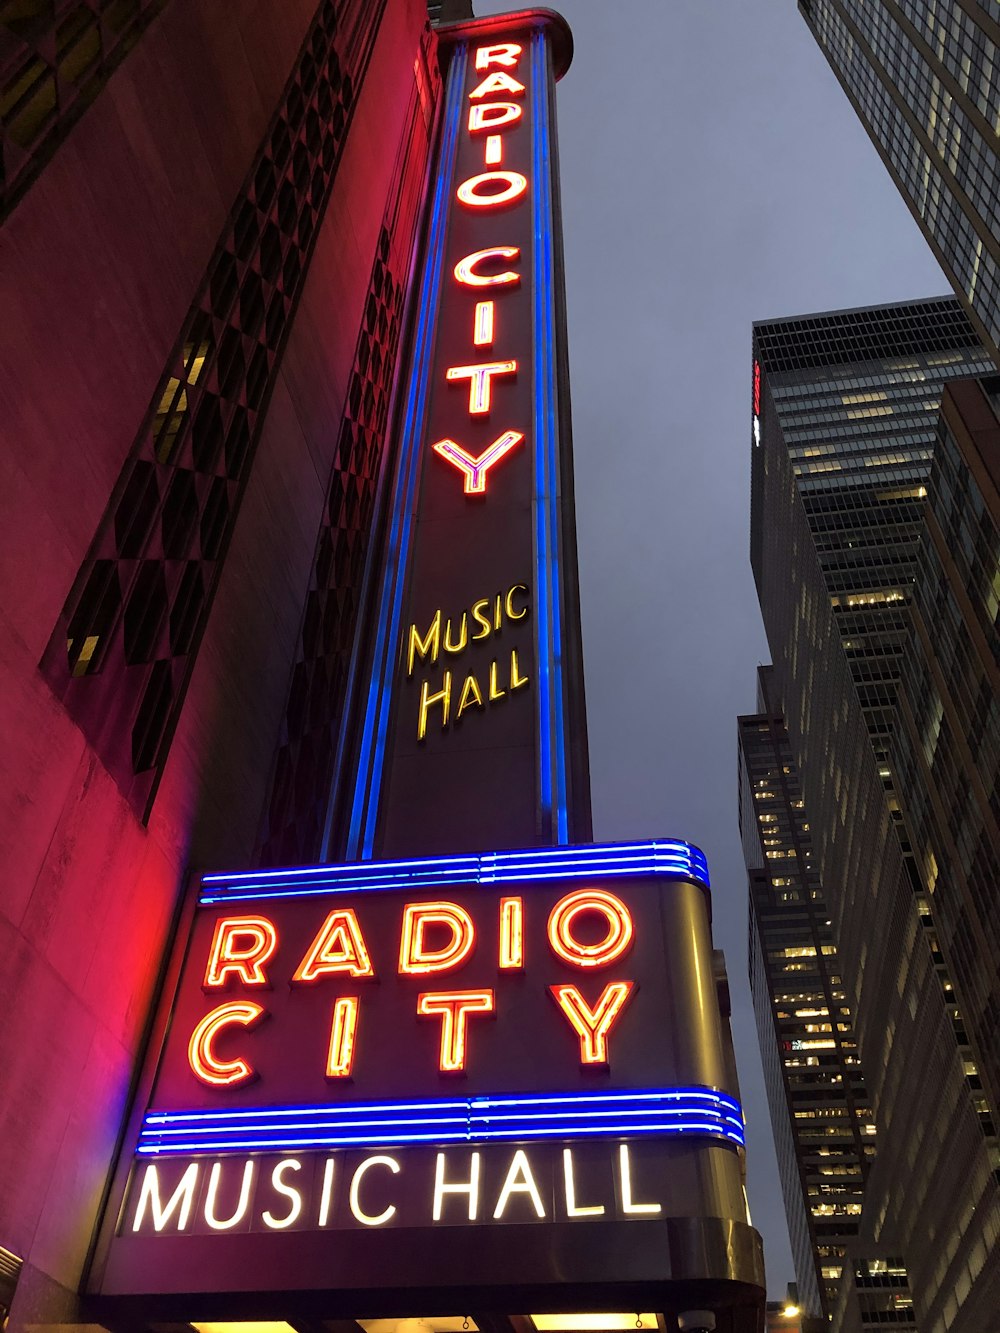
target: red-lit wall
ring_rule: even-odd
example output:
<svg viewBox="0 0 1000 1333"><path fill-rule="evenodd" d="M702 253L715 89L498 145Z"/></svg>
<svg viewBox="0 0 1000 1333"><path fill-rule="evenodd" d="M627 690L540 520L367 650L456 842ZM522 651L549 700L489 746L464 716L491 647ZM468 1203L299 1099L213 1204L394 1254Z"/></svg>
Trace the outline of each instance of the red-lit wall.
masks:
<svg viewBox="0 0 1000 1333"><path fill-rule="evenodd" d="M0 1244L25 1259L10 1327L71 1316L168 932L187 866L237 866L251 856L282 715L308 577L376 241L400 138L415 92L413 67L427 11L418 0L389 0L285 354L216 598L148 828L144 827L39 673L38 666L235 196L257 149L316 8L312 0L171 0L16 208L0 240L0 681L0 1016ZM426 153L421 120L416 151Z"/></svg>

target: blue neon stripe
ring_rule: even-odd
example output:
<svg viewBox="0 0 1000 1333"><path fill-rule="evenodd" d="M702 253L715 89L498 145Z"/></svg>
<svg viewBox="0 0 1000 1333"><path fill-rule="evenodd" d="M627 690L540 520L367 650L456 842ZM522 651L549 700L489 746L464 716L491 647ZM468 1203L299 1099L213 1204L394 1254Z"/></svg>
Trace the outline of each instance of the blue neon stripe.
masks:
<svg viewBox="0 0 1000 1333"><path fill-rule="evenodd" d="M413 501L419 470L420 448L429 383L427 364L430 358L440 297L440 282L449 191L453 170L465 73L465 46L455 49L447 85L439 172L435 185L414 345L414 355L408 386L398 470L394 486L388 551L378 609L376 640L348 831L347 854L353 857L371 858L384 762L393 673L398 645L399 625L412 528Z"/></svg>
<svg viewBox="0 0 1000 1333"><path fill-rule="evenodd" d="M556 424L554 349L555 345L552 234L553 223L546 38L538 32L532 37L532 142L534 265L534 366L536 571L540 591L538 620L539 664L540 801L551 820L553 840L560 845L569 842L566 761L567 740L565 726L560 590L558 506L558 438Z"/></svg>
<svg viewBox="0 0 1000 1333"><path fill-rule="evenodd" d="M150 1112L145 1119L136 1152L145 1155L251 1150L359 1147L388 1143L478 1142L592 1136L699 1135L744 1145L742 1109L735 1098L712 1088L687 1087L602 1094L539 1094L534 1096L502 1095L454 1100L263 1108L243 1111Z"/></svg>
<svg viewBox="0 0 1000 1333"><path fill-rule="evenodd" d="M678 839L614 844L591 844L383 862L365 861L278 870L205 875L202 879L201 905L209 905L227 901L383 891L413 891L451 885L490 885L514 882L657 875L693 881L709 889L708 865L699 848Z"/></svg>

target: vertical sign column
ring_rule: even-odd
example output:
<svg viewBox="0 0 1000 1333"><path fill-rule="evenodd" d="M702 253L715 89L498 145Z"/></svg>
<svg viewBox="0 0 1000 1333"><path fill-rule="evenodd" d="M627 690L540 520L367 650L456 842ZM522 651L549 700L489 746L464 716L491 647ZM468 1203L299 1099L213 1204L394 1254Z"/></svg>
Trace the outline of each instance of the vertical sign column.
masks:
<svg viewBox="0 0 1000 1333"><path fill-rule="evenodd" d="M563 547L563 532L572 529L571 503L561 497L561 478L568 470L568 405L561 401L556 369L564 333L557 293L553 214L554 168L550 139L552 15L523 15L509 32L490 19L454 28L442 132L401 435L386 562L381 577L374 654L345 848L349 856L415 855L564 842L589 834L589 811L574 825L568 758L571 731L585 754L582 677L568 682L564 638L580 634L577 618L563 613L564 579L576 586L575 559Z"/></svg>

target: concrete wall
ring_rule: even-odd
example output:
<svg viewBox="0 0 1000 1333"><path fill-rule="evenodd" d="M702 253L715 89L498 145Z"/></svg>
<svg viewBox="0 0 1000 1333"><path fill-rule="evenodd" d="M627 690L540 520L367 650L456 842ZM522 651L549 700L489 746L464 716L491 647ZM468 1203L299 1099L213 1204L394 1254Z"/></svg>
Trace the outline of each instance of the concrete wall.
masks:
<svg viewBox="0 0 1000 1333"><path fill-rule="evenodd" d="M389 1L280 372L232 543L149 826L145 828L38 672L38 663L87 550L236 194L257 150L315 10L314 0L172 0L124 62L15 211L0 240L0 425L0 928L0 1244L25 1259L10 1327L71 1317L173 914L191 857L202 865L241 865L251 854L282 712L343 399L391 172L414 85L413 64L427 11L415 0Z"/></svg>

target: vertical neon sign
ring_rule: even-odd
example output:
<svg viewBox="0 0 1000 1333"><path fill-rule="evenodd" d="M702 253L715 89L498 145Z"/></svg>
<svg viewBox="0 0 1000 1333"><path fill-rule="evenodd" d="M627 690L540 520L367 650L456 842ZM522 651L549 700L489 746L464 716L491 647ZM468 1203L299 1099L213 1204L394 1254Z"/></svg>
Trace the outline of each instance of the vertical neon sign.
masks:
<svg viewBox="0 0 1000 1333"><path fill-rule="evenodd" d="M568 35L549 11L524 11L504 21L482 20L442 30L450 55L406 391L398 419L398 459L390 502L387 551L374 601L377 608L354 785L344 812L343 854L358 857L515 843L563 844L590 831L574 829L568 779L570 735L583 732L581 681L576 727L568 727L563 574L568 561L563 550L566 430L557 363L563 333L557 308L554 242L554 165L551 142L553 43L561 65L568 63ZM526 587L530 613L522 627L485 608L500 604L501 585ZM414 643L433 646L412 682L399 674L408 641L411 673ZM505 751L504 783L494 782L497 749ZM418 814L429 783L437 795L432 811ZM470 815L466 793L483 788L479 807ZM338 832L329 828L330 854Z"/></svg>

